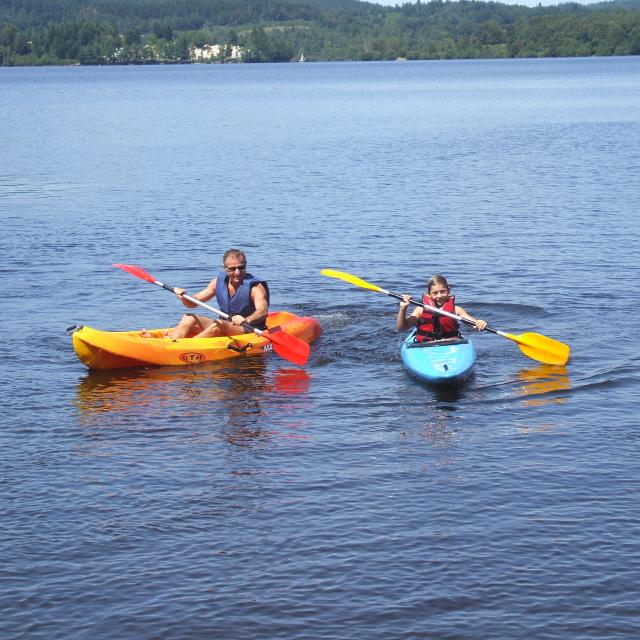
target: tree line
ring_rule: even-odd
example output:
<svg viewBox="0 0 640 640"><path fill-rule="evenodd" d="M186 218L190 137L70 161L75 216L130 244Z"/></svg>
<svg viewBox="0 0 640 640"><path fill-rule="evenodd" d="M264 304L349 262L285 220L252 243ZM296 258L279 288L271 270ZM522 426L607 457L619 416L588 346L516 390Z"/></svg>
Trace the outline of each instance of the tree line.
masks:
<svg viewBox="0 0 640 640"><path fill-rule="evenodd" d="M303 49L307 60L366 60L585 56L640 55L640 0L623 0L584 6L572 3L548 7L529 7L471 0L419 2L389 7L353 0L152 0L2 0L0 7L0 65L187 63L192 47L218 43L243 47L243 62L277 62L295 60Z"/></svg>

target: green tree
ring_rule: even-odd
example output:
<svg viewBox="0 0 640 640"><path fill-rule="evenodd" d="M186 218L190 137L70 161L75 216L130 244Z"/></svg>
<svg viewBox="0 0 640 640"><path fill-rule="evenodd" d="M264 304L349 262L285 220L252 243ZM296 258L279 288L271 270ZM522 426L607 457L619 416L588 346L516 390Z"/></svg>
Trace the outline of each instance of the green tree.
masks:
<svg viewBox="0 0 640 640"><path fill-rule="evenodd" d="M125 31L124 37L124 44L127 46L133 46L141 44L141 34L137 29L130 28Z"/></svg>
<svg viewBox="0 0 640 640"><path fill-rule="evenodd" d="M245 43L246 53L244 58L246 62L265 62L270 61L271 51L270 41L263 28L253 28L250 33Z"/></svg>
<svg viewBox="0 0 640 640"><path fill-rule="evenodd" d="M159 39L167 40L171 40L173 36L173 31L170 25L166 23L162 23L158 21L154 21L152 25L152 31L155 36Z"/></svg>

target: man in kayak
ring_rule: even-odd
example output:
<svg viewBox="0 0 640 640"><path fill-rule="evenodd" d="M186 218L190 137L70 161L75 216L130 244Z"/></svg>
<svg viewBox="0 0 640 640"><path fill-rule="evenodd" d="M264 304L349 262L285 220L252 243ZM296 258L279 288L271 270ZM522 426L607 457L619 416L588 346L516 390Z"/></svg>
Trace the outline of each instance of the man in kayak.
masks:
<svg viewBox="0 0 640 640"><path fill-rule="evenodd" d="M177 326L169 331L167 336L175 340L186 337L214 337L223 335L230 336L247 333L241 323L248 323L260 329L265 329L269 303L269 290L266 282L255 277L246 271L247 261L244 252L237 249L228 249L223 256L223 270L216 275L202 291L191 296L205 303L215 296L220 309L230 316L229 320L212 318L191 313L184 314ZM198 307L184 298L186 290L176 287L174 292L186 307L193 308Z"/></svg>
<svg viewBox="0 0 640 640"><path fill-rule="evenodd" d="M444 315L429 311L429 307L435 307L460 316L469 320L475 324L475 329L481 331L485 329L488 324L483 320L477 319L472 316L461 307L455 304L455 298L451 294L450 287L445 277L441 275L433 275L427 283L427 292L422 295L424 307L418 306L407 318L406 310L410 303L410 294L404 295L399 307L396 322L396 331L405 331L416 326L416 341L422 342L460 337L459 324L457 320Z"/></svg>

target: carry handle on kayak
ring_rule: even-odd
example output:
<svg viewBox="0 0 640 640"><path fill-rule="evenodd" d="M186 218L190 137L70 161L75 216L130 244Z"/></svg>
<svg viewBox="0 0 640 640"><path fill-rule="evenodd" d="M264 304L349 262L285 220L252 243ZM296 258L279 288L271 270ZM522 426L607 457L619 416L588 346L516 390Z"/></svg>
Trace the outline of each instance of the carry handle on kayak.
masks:
<svg viewBox="0 0 640 640"><path fill-rule="evenodd" d="M277 328L270 330L262 330L246 322L241 322L244 328L270 341L275 352L288 361L302 366L306 364L310 353L310 346L302 340ZM159 281L152 276L139 266L127 264L116 263L112 265L121 269L134 276L161 287L175 294L175 287ZM182 297L192 303L216 314L230 321L230 315L195 298L185 293Z"/></svg>

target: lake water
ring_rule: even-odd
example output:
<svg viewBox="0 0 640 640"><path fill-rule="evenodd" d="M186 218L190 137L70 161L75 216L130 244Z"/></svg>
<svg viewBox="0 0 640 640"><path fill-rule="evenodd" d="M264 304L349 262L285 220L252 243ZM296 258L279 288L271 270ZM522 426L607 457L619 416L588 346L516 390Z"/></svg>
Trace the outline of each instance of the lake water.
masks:
<svg viewBox="0 0 640 640"><path fill-rule="evenodd" d="M640 58L154 67L0 69L0 244L3 281L3 418L1 450L0 634L4 638L218 638L222 639L631 638L640 636L640 438L638 429L639 360ZM76 323L113 330L165 326L178 320L182 307L171 295L111 267L112 262L138 263L159 279L197 292L216 272L225 248L245 248L252 271L270 281L273 306L317 317L324 330L304 371L277 357L189 367L90 373L76 358L64 329ZM572 345L568 367L546 367L524 356L513 342L489 333L473 335L479 357L474 376L458 388L438 389L414 382L401 367L394 299L321 276L322 267L350 272L393 291L420 294L429 275L442 272L454 283L458 303L504 332L538 332Z"/></svg>

